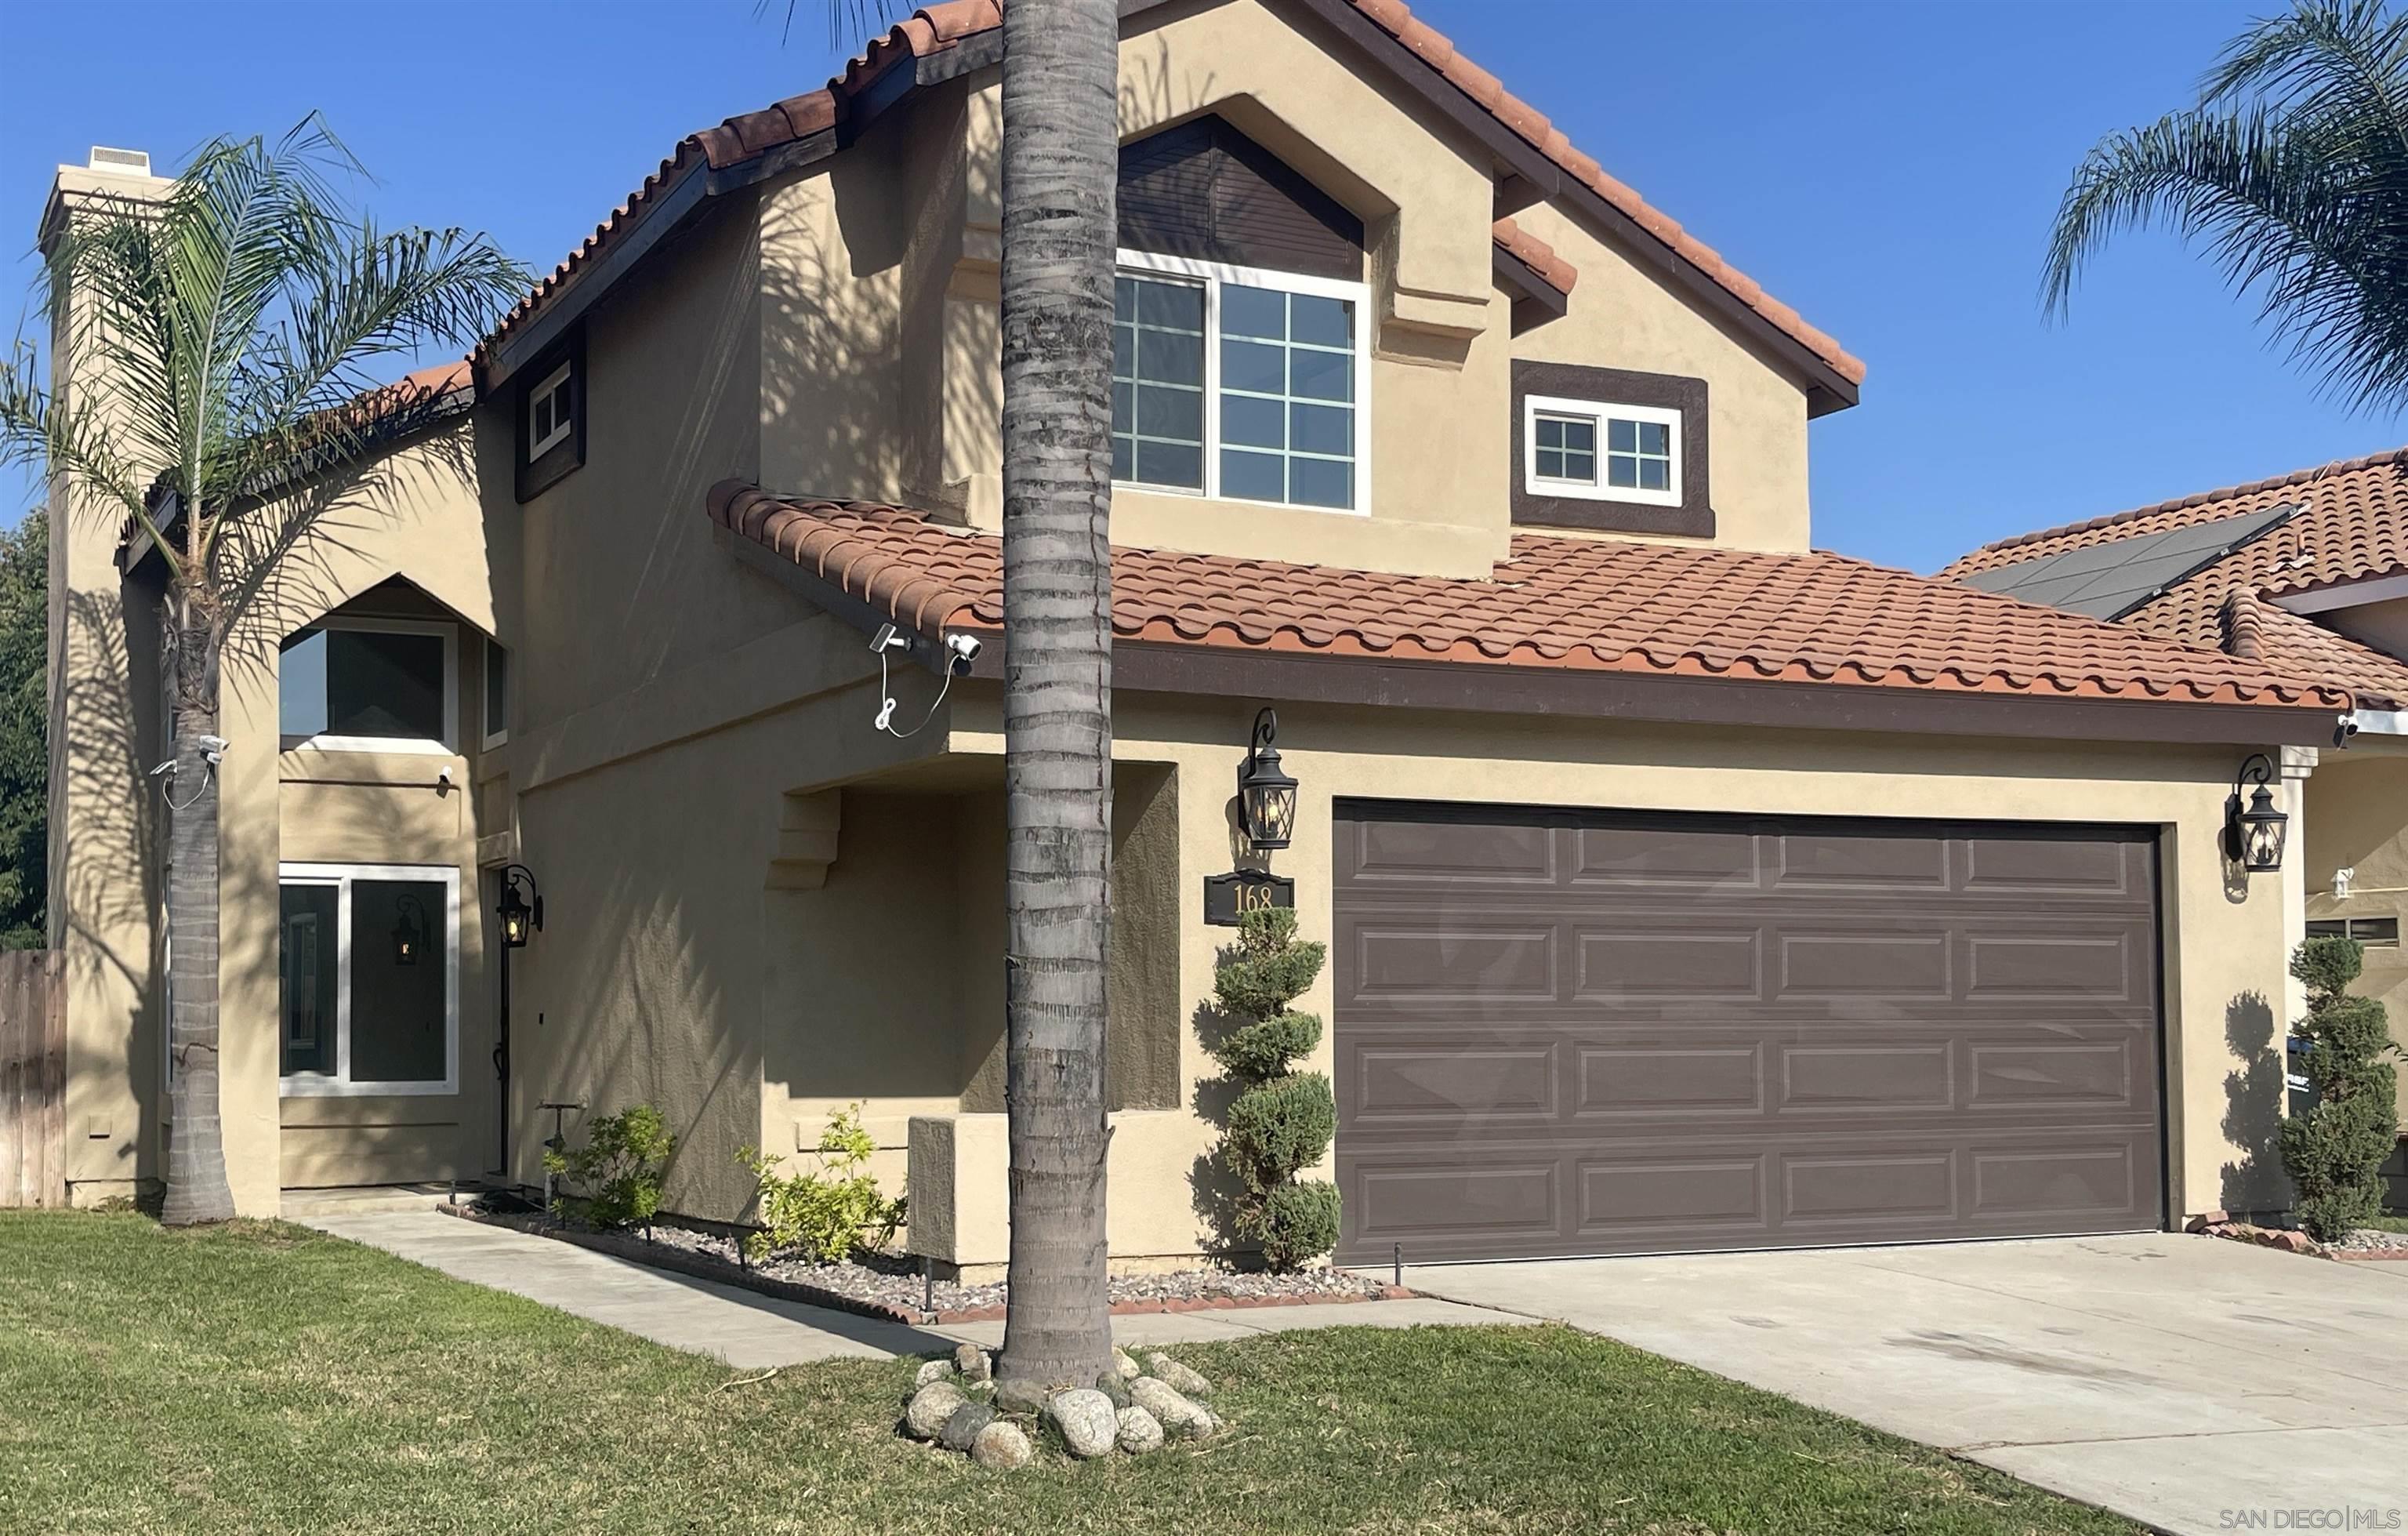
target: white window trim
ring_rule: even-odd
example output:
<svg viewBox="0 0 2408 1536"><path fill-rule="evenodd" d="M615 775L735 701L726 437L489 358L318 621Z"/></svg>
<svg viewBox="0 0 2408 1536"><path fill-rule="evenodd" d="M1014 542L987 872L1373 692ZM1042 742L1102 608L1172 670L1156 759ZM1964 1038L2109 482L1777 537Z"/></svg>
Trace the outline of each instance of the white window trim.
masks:
<svg viewBox="0 0 2408 1536"><path fill-rule="evenodd" d="M1372 490L1370 442L1371 399L1371 312L1367 283L1226 265L1123 249L1116 252L1116 267L1129 272L1191 279L1204 285L1204 489L1115 480L1116 488L1340 516L1369 516ZM1220 491L1220 286L1226 282L1345 301L1354 305L1354 347L1353 454L1354 506L1343 508L1227 495Z"/></svg>
<svg viewBox="0 0 2408 1536"><path fill-rule="evenodd" d="M458 700L460 674L458 664L458 624L437 621L329 616L303 628L307 630L347 630L383 633L438 635L444 641L443 689L444 736L439 741L418 738L356 737L327 734L280 737L282 750L454 755L459 742Z"/></svg>
<svg viewBox="0 0 2408 1536"><path fill-rule="evenodd" d="M477 704L480 713L480 747L488 751L505 744L509 739L512 684L507 662L504 668L500 729L492 728L492 721L485 716L490 695L490 670L495 653L507 654L507 650L489 636L483 639Z"/></svg>
<svg viewBox="0 0 2408 1536"><path fill-rule="evenodd" d="M1684 476L1682 409L1533 395L1525 397L1522 428L1525 493L1531 495L1671 507L1682 506ZM1671 452L1668 489L1660 491L1607 485L1608 436L1606 423L1610 419L1665 424L1669 428ZM1537 426L1541 414L1594 418L1598 423L1596 460L1598 479L1595 484L1542 478L1538 473Z"/></svg>
<svg viewBox="0 0 2408 1536"><path fill-rule="evenodd" d="M564 362L524 396L529 443L526 453L527 463L534 463L552 448L569 438L573 427L574 409L557 418L551 431L538 439L535 435L533 413L538 404L548 398L568 380L574 365L572 360Z"/></svg>
<svg viewBox="0 0 2408 1536"><path fill-rule="evenodd" d="M461 940L459 869L452 866L280 863L280 884L335 885L338 893L336 925L337 972L336 1002L337 1073L298 1073L280 1076L279 1092L285 1097L426 1097L459 1093L460 959ZM350 1078L351 1049L351 939L352 924L351 883L359 879L442 883L446 888L447 955L445 1040L446 1076L441 1082L353 1084ZM283 1005L280 995L277 1042L280 1057L282 1050Z"/></svg>

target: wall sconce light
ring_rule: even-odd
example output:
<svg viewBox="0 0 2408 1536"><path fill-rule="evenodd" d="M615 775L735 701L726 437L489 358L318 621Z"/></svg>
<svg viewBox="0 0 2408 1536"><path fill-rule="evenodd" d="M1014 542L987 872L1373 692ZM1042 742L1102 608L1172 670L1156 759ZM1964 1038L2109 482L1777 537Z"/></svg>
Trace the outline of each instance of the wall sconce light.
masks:
<svg viewBox="0 0 2408 1536"><path fill-rule="evenodd" d="M2227 856L2249 873L2274 872L2282 867L2287 833L2287 815L2276 808L2269 785L2274 774L2273 765L2264 754L2256 754L2245 760L2237 775L2233 791L2227 801L2225 835ZM2243 807L2243 785L2255 785Z"/></svg>
<svg viewBox="0 0 2408 1536"><path fill-rule="evenodd" d="M531 872L524 866L513 864L506 867L501 873L501 892L496 909L504 945L512 949L525 946L531 933L543 929L543 901Z"/></svg>
<svg viewBox="0 0 2408 1536"><path fill-rule="evenodd" d="M1256 716L1246 758L1239 772L1239 790L1245 830L1253 848L1263 853L1290 846L1296 818L1297 781L1282 770L1275 742L1277 725L1275 711L1265 706Z"/></svg>
<svg viewBox="0 0 2408 1536"><path fill-rule="evenodd" d="M401 966L415 966L426 939L426 922L423 905L414 896L403 895L396 903L397 920L392 934L394 963Z"/></svg>

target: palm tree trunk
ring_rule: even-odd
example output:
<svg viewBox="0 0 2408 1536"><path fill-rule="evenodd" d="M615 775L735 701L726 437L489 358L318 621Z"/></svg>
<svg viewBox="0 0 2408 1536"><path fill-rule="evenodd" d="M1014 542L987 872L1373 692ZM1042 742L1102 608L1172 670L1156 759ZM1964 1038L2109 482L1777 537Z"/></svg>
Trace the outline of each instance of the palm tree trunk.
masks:
<svg viewBox="0 0 2408 1536"><path fill-rule="evenodd" d="M220 1108L219 909L219 800L217 778L202 742L217 733L218 639L212 605L184 586L170 596L170 619L175 634L175 771L168 783L171 868L168 891L170 1105L171 1128L164 1220L169 1227L226 1220L235 1213L224 1161Z"/></svg>
<svg viewBox="0 0 2408 1536"><path fill-rule="evenodd" d="M1107 1278L1105 1044L1111 801L1110 630L1110 362L1116 191L1118 25L1115 0L1013 0L1006 7L1002 122L1002 335L1008 943L1008 1093L1010 1159L1010 1285L998 1391L1024 1399L1050 1385L1089 1385L1111 1363Z"/></svg>

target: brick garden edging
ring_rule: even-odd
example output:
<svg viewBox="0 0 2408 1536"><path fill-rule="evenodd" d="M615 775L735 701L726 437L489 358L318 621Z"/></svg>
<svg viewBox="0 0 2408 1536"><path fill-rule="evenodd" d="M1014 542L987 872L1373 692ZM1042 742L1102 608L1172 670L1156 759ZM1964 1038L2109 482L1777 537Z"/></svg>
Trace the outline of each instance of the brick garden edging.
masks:
<svg viewBox="0 0 2408 1536"><path fill-rule="evenodd" d="M2230 1218L2220 1210L2195 1216L2186 1226L2186 1232L2244 1242L2341 1262L2408 1262L2408 1245L2394 1249L2349 1249L2321 1245L2301 1230L2265 1227Z"/></svg>
<svg viewBox="0 0 2408 1536"><path fill-rule="evenodd" d="M735 1286L778 1299L911 1326L936 1326L1003 1320L1007 1312L1003 1305L931 1311L897 1307L812 1285L774 1278L739 1265L624 1234L580 1231L552 1225L539 1216L490 1213L446 1203L436 1208L460 1219L504 1227L677 1273ZM1216 1296L1122 1300L1111 1303L1109 1311L1116 1315L1183 1313L1412 1299L1417 1294L1405 1287L1383 1284L1378 1296L1343 1294L1258 1297Z"/></svg>

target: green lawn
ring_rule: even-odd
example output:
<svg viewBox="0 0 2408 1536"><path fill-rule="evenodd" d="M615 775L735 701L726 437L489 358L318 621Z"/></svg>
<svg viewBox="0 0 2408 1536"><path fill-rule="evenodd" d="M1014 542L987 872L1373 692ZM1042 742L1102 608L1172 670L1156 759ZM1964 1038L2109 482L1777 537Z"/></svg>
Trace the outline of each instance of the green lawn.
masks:
<svg viewBox="0 0 2408 1536"><path fill-rule="evenodd" d="M731 1387L740 1373L325 1236L272 1224L171 1233L135 1214L0 1213L0 1530L760 1530L1047 1533L1063 1530L1192 1536L1213 1532L2129 1532L2127 1523L1860 1427L1602 1340L1561 1328L1327 1330L1182 1351L1215 1380L1234 1429L1204 1448L997 1474L900 1441L890 1431L911 1364L835 1361Z"/></svg>

